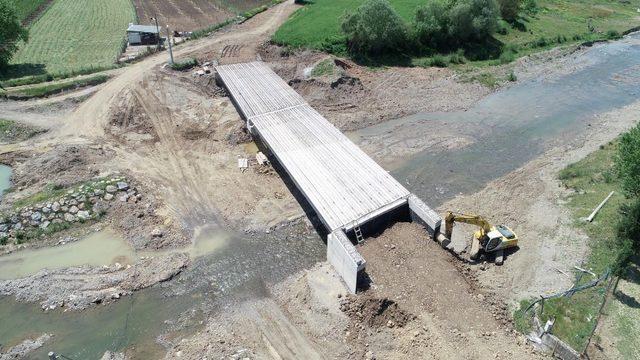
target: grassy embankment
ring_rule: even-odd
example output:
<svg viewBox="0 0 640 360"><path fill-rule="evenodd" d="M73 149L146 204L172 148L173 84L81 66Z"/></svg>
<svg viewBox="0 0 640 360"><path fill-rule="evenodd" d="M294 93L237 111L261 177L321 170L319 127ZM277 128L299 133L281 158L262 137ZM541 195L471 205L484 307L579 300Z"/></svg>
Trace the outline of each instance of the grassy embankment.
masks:
<svg viewBox="0 0 640 360"><path fill-rule="evenodd" d="M36 135L43 132L43 130L22 124L16 122L11 120L0 119L0 144L10 143L23 141Z"/></svg>
<svg viewBox="0 0 640 360"><path fill-rule="evenodd" d="M13 58L10 67L3 76L4 80L28 77L19 81L3 82L3 86L15 86L28 83L47 81L57 78L63 78L113 68L125 42L125 31L129 23L134 21L135 13L131 0L112 0L108 1L96 0L77 1L73 0L56 0L30 27L30 40L22 45Z"/></svg>
<svg viewBox="0 0 640 360"><path fill-rule="evenodd" d="M0 96L16 100L24 100L32 98L38 98L60 93L70 90L78 89L83 87L97 85L106 82L109 78L109 76L101 74L96 74L96 75L74 79L66 81L51 83L47 83L14 89L9 89L6 91L0 91Z"/></svg>
<svg viewBox="0 0 640 360"><path fill-rule="evenodd" d="M48 0L12 0L17 12L18 17L22 22L29 17L33 13L37 10L39 6L46 2Z"/></svg>
<svg viewBox="0 0 640 360"><path fill-rule="evenodd" d="M620 218L623 205L631 202L623 193L620 180L614 168L614 161L617 151L617 141L604 146L584 159L565 168L559 175L563 185L574 190L573 194L567 198L567 207L572 211L575 221L575 226L588 235L590 252L582 267L590 270L598 275L603 274L608 269L616 269L618 256L623 250L618 239L617 225ZM551 318L555 318L553 333L578 351L583 351L597 323L600 308L604 300L608 282L570 296L545 301L543 311L539 316L543 322ZM616 346L627 359L635 358L628 349L635 349L637 355L640 335L640 308L634 308L614 298L604 312L612 314L610 319L619 331ZM593 210L611 191L616 191L609 201L599 212L593 222L589 223L584 220ZM576 284L583 284L594 279L590 274L580 273L576 279ZM526 319L520 318L517 312L516 323L522 325ZM522 305L529 305L525 300Z"/></svg>
<svg viewBox="0 0 640 360"><path fill-rule="evenodd" d="M460 58L460 52L447 54L432 54L428 56L411 58L408 65L421 66L444 66L454 64L462 70L509 62L521 56L560 45L585 42L611 38L637 25L637 6L631 3L602 0L571 1L567 0L538 0L537 7L530 11L522 10L520 18L514 25L503 23L506 32L494 34L500 49L492 58L469 61ZM340 28L341 19L345 11L351 11L358 7L365 0L345 0L339 1L315 0L294 13L288 21L280 27L273 37L275 43L294 48L309 48L323 50L344 55L344 47L332 46L343 37ZM396 11L408 23L412 23L416 7L425 3L425 0L389 0ZM490 84L496 79L486 78L477 80ZM475 58L467 49L467 58ZM457 64L465 61L466 65Z"/></svg>

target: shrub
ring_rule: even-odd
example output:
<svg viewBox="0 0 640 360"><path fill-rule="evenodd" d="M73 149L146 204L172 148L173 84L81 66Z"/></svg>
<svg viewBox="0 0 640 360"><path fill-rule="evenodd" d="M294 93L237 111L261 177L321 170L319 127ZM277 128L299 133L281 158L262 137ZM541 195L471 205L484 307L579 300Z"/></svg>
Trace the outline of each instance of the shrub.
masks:
<svg viewBox="0 0 640 360"><path fill-rule="evenodd" d="M5 0L0 0L0 70L4 70L15 52L17 51L19 41L28 41L28 29L23 28L17 15L16 10L11 1Z"/></svg>
<svg viewBox="0 0 640 360"><path fill-rule="evenodd" d="M520 10L522 4L522 0L498 0L499 7L500 9L500 13L503 19L507 21L512 22L516 20Z"/></svg>
<svg viewBox="0 0 640 360"><path fill-rule="evenodd" d="M621 36L619 32L615 30L608 30L606 34L608 39L614 40L617 39L621 38Z"/></svg>
<svg viewBox="0 0 640 360"><path fill-rule="evenodd" d="M493 34L497 28L498 24L498 7L495 0L461 0L456 2L450 10L449 17L449 34L456 43L460 44L474 40L484 40Z"/></svg>
<svg viewBox="0 0 640 360"><path fill-rule="evenodd" d="M498 23L498 25L496 31L498 34L505 35L508 33L508 24L507 22L503 20L499 20Z"/></svg>
<svg viewBox="0 0 640 360"><path fill-rule="evenodd" d="M632 203L623 205L620 210L621 214L617 227L619 247L621 249L616 264L616 272L619 273L624 269L630 258L640 250L640 199L636 198Z"/></svg>
<svg viewBox="0 0 640 360"><path fill-rule="evenodd" d="M538 4L537 4L536 0L524 0L522 5L522 9L527 13L531 15L535 15L539 10Z"/></svg>
<svg viewBox="0 0 640 360"><path fill-rule="evenodd" d="M447 67L448 65L447 59L442 55L438 54L436 54L430 59L429 64L430 66L439 67Z"/></svg>
<svg viewBox="0 0 640 360"><path fill-rule="evenodd" d="M455 64L464 64L466 61L466 59L464 55L464 51L462 49L458 49L456 52L450 55L449 56L449 62Z"/></svg>
<svg viewBox="0 0 640 360"><path fill-rule="evenodd" d="M444 46L449 41L448 24L449 11L446 5L440 1L435 0L428 2L422 6L417 8L414 20L414 29L417 39L422 45L437 48Z"/></svg>
<svg viewBox="0 0 640 360"><path fill-rule="evenodd" d="M507 79L508 81L513 82L517 81L517 77L513 71L511 71L508 76Z"/></svg>
<svg viewBox="0 0 640 360"><path fill-rule="evenodd" d="M347 42L351 51L362 54L380 54L392 50L397 50L406 46L407 38L407 28L403 21L387 0L367 0L352 13L347 13L344 18L341 27L347 38Z"/></svg>
<svg viewBox="0 0 640 360"><path fill-rule="evenodd" d="M615 166L621 180L624 191L629 195L635 197L640 197L640 124L621 136L617 155L615 161Z"/></svg>
<svg viewBox="0 0 640 360"><path fill-rule="evenodd" d="M181 71L186 70L192 68L197 65L198 65L198 61L194 58L192 58L182 61L172 63L170 67L174 70Z"/></svg>

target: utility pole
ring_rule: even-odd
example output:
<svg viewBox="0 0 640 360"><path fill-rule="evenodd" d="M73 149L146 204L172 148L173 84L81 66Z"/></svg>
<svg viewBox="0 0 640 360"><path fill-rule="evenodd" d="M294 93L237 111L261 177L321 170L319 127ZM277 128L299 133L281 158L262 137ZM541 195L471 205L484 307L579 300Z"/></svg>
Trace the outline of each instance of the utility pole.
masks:
<svg viewBox="0 0 640 360"><path fill-rule="evenodd" d="M161 47L160 42L160 37L161 39L160 32L157 18L153 17L149 19L156 22L155 23L157 32L157 49L159 52Z"/></svg>
<svg viewBox="0 0 640 360"><path fill-rule="evenodd" d="M167 32L167 39L169 52L170 58L169 64L171 65L174 64L174 61L172 49L172 45L170 35L170 30L168 24L166 28Z"/></svg>

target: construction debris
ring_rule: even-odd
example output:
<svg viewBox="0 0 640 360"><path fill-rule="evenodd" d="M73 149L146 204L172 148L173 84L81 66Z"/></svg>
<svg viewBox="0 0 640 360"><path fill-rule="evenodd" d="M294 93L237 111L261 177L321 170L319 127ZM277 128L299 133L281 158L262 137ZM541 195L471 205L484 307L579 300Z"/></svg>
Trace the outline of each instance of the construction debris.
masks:
<svg viewBox="0 0 640 360"><path fill-rule="evenodd" d="M257 152L256 157L256 161L257 161L259 165L264 165L269 163L268 158L261 152Z"/></svg>
<svg viewBox="0 0 640 360"><path fill-rule="evenodd" d="M607 197L600 203L586 219L587 222L592 222L597 213L598 213L605 204L611 197L614 193L614 191L611 191Z"/></svg>

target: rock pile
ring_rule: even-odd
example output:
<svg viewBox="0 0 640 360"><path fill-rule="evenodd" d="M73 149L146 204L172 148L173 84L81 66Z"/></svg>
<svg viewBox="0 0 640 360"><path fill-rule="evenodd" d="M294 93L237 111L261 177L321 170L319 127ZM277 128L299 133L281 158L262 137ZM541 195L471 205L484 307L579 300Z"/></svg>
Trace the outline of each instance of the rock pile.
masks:
<svg viewBox="0 0 640 360"><path fill-rule="evenodd" d="M105 213L109 206L109 202L116 199L122 202L139 202L143 197L134 187L130 187L123 177L91 181L68 190L65 194L36 205L23 207L10 214L0 217L0 240L17 239L25 233L33 231L41 231L45 233L51 233L66 228L73 223L82 222L97 218Z"/></svg>

